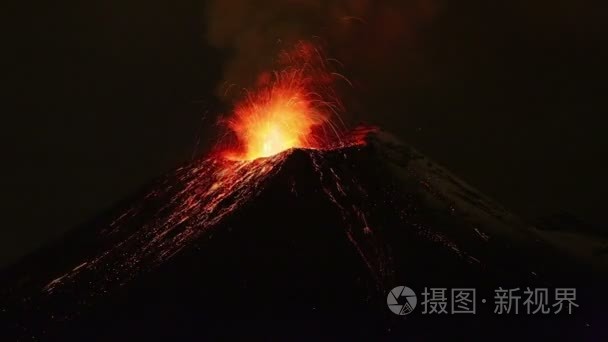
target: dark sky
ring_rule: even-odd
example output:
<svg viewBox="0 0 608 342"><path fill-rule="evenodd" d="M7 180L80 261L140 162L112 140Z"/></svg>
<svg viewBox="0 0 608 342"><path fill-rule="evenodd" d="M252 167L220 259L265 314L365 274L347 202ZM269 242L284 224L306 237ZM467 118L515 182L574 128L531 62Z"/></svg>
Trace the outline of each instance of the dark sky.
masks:
<svg viewBox="0 0 608 342"><path fill-rule="evenodd" d="M285 42L319 36L326 44L329 53L344 62L344 72L356 84L346 120L373 122L397 134L474 186L525 217L533 218L566 210L591 223L605 225L606 161L608 110L606 91L608 49L605 5L601 1L553 0L490 1L486 0L344 1L196 1L95 0L69 3L22 4L10 9L12 32L4 43L5 81L10 89L3 104L5 150L3 166L3 226L0 232L0 266L103 211L154 178L188 160L212 141L220 106L215 95L224 81L247 82L267 60L271 60L278 40Z"/></svg>

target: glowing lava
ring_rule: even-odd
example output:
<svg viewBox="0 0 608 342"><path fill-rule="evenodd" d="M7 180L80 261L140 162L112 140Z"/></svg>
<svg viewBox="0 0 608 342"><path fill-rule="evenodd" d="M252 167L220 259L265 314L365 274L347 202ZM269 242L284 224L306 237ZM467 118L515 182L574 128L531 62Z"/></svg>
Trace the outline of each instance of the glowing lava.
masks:
<svg viewBox="0 0 608 342"><path fill-rule="evenodd" d="M326 61L316 47L308 43L298 43L293 51L282 53L281 63L290 65L277 71L255 90L249 92L235 107L233 116L226 120L227 125L236 136L239 143L238 151L230 151L225 155L231 159L248 160L271 156L291 148L316 148L326 144L328 135L338 136L338 132L331 120L341 107L331 87L336 74L328 72Z"/></svg>

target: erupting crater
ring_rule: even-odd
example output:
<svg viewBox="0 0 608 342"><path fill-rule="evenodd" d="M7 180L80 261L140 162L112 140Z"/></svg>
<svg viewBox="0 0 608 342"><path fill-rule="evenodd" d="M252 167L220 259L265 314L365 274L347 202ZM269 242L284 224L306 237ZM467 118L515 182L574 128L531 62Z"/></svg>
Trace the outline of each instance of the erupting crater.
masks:
<svg viewBox="0 0 608 342"><path fill-rule="evenodd" d="M319 148L326 147L340 140L341 124L338 117L342 107L332 86L337 79L345 79L340 74L330 71L328 62L318 48L310 43L300 42L292 50L282 52L279 59L279 69L273 72L271 77L262 77L258 88L247 92L235 106L233 114L227 119L222 120L236 138L236 143L224 148L223 154L227 159L238 160L251 160L274 155L291 148Z"/></svg>

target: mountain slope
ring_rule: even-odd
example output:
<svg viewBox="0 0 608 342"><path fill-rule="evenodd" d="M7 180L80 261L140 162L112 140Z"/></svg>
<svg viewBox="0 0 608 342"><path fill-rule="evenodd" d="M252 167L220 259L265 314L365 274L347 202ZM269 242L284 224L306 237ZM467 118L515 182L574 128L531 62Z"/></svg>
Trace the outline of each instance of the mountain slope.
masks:
<svg viewBox="0 0 608 342"><path fill-rule="evenodd" d="M419 290L425 287L474 287L487 292L498 287L582 286L589 297L606 282L598 282L597 268L605 267L605 260L584 260L573 258L544 238L542 234L413 149L385 133L362 128L344 147L326 150L289 150L273 157L247 162L228 161L213 156L179 169L156 182L140 196L108 215L74 231L62 241L48 247L2 274L5 303L2 320L9 335L48 338L102 340L113 339L177 337L183 338L260 336L264 337L369 336L468 336L473 328L479 335L490 336L505 324L518 328L510 332L534 333L525 319L503 322L488 314L480 318L485 323L480 330L478 320L457 318L441 323L454 328L450 332L431 329L436 320L413 316L406 321L386 309L386 293L396 285L406 285ZM558 319L568 323L553 329L553 336L579 335L598 317L591 303L575 320Z"/></svg>

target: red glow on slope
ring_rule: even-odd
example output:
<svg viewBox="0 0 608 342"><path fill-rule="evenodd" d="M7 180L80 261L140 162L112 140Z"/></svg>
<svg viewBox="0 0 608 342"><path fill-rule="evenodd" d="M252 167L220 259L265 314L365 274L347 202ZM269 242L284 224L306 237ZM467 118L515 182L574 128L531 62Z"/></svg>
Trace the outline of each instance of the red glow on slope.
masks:
<svg viewBox="0 0 608 342"><path fill-rule="evenodd" d="M236 104L233 115L224 121L237 138L238 147L225 152L224 155L230 159L247 160L271 156L291 148L319 148L327 145L340 135L333 122L342 108L332 87L335 79L341 75L329 71L327 61L317 47L309 43L301 42L293 50L284 52L280 56L278 63L282 68L272 74L264 73L259 78L260 84L257 89L247 92L245 97Z"/></svg>

